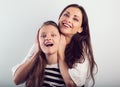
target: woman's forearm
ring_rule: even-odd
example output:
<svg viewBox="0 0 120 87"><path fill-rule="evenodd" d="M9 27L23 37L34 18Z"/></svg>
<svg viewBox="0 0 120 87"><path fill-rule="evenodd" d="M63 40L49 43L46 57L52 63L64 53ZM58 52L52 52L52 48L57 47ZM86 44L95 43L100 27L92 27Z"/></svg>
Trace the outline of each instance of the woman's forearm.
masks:
<svg viewBox="0 0 120 87"><path fill-rule="evenodd" d="M25 81L27 77L29 72L30 72L34 65L34 63L36 59L37 54L33 54L35 55L31 56L31 58L30 58L24 62L24 63L19 66L15 72L13 77L14 81L15 84L18 85L24 82L25 82Z"/></svg>
<svg viewBox="0 0 120 87"><path fill-rule="evenodd" d="M66 40L65 36L61 34L60 44L58 52L58 60L60 71L66 85L66 87L75 87L75 85L70 76L68 70L69 67L68 66L66 63L64 57L65 59L64 51L65 53L66 44Z"/></svg>
<svg viewBox="0 0 120 87"><path fill-rule="evenodd" d="M68 67L65 61L63 60L59 60L59 63L60 71L64 80L67 87L75 87L75 85L70 76L68 72Z"/></svg>

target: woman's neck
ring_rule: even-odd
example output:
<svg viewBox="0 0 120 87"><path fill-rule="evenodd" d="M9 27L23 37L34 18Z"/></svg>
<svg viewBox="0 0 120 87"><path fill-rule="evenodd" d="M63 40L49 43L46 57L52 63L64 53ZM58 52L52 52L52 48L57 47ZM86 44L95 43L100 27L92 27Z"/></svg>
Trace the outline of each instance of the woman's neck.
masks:
<svg viewBox="0 0 120 87"><path fill-rule="evenodd" d="M47 63L50 64L56 64L58 60L57 57L57 53L53 53L55 54L50 54L46 55Z"/></svg>
<svg viewBox="0 0 120 87"><path fill-rule="evenodd" d="M66 42L66 44L69 44L71 40L72 36L65 36Z"/></svg>

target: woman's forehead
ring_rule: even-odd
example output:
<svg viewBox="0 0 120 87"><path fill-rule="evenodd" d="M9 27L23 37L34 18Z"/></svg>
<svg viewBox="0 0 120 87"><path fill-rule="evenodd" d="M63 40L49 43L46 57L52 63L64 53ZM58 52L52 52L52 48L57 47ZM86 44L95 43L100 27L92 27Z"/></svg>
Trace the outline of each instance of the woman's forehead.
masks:
<svg viewBox="0 0 120 87"><path fill-rule="evenodd" d="M79 16L80 15L82 14L81 10L78 8L74 7L70 7L68 8L62 13L66 12L70 14L74 14Z"/></svg>

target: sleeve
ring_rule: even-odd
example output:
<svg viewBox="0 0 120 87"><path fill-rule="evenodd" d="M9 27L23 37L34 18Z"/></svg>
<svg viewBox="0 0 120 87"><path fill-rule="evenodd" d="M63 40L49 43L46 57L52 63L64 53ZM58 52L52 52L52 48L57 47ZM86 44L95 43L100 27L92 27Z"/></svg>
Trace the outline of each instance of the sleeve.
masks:
<svg viewBox="0 0 120 87"><path fill-rule="evenodd" d="M74 68L69 69L68 71L70 75L70 76L76 85L77 87L80 86L78 87L85 85L85 84L87 80L89 68L89 62L87 58L86 58L84 62L82 63L76 63L74 67Z"/></svg>
<svg viewBox="0 0 120 87"><path fill-rule="evenodd" d="M20 65L21 65L33 55L35 50L35 45L33 44L29 51L28 52L28 53L25 58L22 62L12 67L12 74L14 75L15 72Z"/></svg>

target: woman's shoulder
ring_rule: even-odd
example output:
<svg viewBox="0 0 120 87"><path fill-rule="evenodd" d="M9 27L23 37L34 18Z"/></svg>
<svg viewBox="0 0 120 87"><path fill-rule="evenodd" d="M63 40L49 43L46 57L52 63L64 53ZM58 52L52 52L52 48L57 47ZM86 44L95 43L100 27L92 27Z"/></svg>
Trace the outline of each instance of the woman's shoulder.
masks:
<svg viewBox="0 0 120 87"><path fill-rule="evenodd" d="M79 69L84 68L88 68L89 66L89 62L88 58L85 58L81 61L77 61L79 62L74 63L73 68L78 68Z"/></svg>

